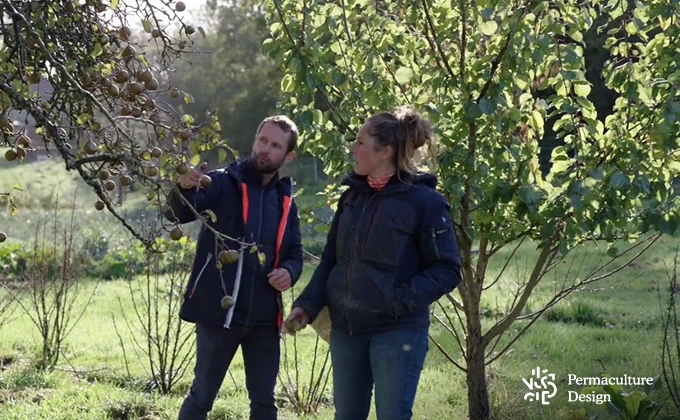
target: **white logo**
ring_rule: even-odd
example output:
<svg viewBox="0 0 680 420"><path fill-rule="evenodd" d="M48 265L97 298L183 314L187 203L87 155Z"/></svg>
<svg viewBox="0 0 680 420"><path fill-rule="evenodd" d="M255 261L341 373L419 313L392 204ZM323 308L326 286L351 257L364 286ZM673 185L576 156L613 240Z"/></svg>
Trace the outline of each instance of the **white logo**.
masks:
<svg viewBox="0 0 680 420"><path fill-rule="evenodd" d="M548 399L553 397L556 393L557 389L553 381L555 380L555 374L547 374L548 370L538 368L532 369L532 375L528 381L522 377L522 380L531 392L525 393L524 400L536 401L540 400L543 405L549 405ZM553 388L551 393L548 388Z"/></svg>

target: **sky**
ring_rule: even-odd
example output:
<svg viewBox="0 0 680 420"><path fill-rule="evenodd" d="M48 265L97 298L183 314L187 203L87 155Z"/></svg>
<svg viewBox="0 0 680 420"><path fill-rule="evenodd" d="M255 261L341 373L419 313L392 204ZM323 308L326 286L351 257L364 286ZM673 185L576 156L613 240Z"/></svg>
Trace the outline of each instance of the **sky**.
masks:
<svg viewBox="0 0 680 420"><path fill-rule="evenodd" d="M182 0L186 7L186 8L183 12L178 13L187 24L191 24L195 27L202 26L207 30L209 30L209 20L205 18L205 0ZM165 9L169 9L165 4L170 1L171 5L170 8L174 8L175 3L178 3L175 0L119 0L119 4L125 4L131 7L143 2L148 1L155 6ZM140 18L136 16L129 16L129 26L134 30L141 30L142 26ZM112 0L106 0L109 5Z"/></svg>

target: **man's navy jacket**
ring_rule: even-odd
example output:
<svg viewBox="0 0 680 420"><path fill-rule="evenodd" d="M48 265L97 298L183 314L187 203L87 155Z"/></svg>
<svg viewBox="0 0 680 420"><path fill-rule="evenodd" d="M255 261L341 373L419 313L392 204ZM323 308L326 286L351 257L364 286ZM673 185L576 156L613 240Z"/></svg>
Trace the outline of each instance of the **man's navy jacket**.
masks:
<svg viewBox="0 0 680 420"><path fill-rule="evenodd" d="M277 176L266 186L262 185L261 176L247 159L233 163L226 168L208 173L212 180L210 186L197 189L173 189L168 198L169 209L164 213L168 219L186 223L196 220L195 214L182 200L180 192L200 215L207 210L214 212L217 220L207 222L215 230L232 238L248 243L255 243L267 258L263 266L257 254L245 249L240 287L236 301L232 322L248 326L282 325L282 314L281 294L269 284L267 275L275 268L284 268L290 273L293 284L300 278L303 263L301 238L297 208L292 198L292 179L288 177L281 178ZM227 293L233 295L238 263L224 264L220 271L217 267L217 256L222 249L239 249L239 243L227 239L224 245L216 243L215 234L203 225L197 241L196 255L179 316L186 321L224 326L228 311L221 306L221 300L224 295L223 284Z"/></svg>

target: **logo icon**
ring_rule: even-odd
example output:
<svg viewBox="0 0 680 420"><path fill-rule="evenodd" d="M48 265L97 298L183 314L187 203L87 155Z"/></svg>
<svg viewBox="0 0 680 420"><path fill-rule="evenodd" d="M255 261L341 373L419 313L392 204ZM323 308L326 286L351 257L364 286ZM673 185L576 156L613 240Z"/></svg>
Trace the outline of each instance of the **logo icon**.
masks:
<svg viewBox="0 0 680 420"><path fill-rule="evenodd" d="M557 390L554 382L555 378L555 374L549 373L547 369L542 370L538 367L532 370L532 375L527 382L526 378L521 378L530 391L524 395L524 400L534 401L538 401L540 400L543 405L547 405L550 403L546 400L555 396ZM553 391L549 391L551 387Z"/></svg>

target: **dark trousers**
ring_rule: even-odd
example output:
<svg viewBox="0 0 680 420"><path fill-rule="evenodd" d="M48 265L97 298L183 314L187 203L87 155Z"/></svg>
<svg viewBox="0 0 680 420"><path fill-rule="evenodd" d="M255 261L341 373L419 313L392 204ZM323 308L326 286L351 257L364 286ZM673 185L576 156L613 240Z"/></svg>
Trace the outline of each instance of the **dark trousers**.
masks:
<svg viewBox="0 0 680 420"><path fill-rule="evenodd" d="M369 414L373 388L375 384L375 405L378 420L410 420L420 375L428 349L428 328L415 329L402 329L366 336L351 336L337 330L331 330L330 346L333 369L333 390L336 420L366 420Z"/></svg>
<svg viewBox="0 0 680 420"><path fill-rule="evenodd" d="M250 420L272 420L277 418L277 408L275 404L274 391L279 367L280 345L279 330L275 327L247 327L233 323L230 329L219 327L196 324L196 364L194 370L195 377L190 390L184 401L179 414L179 420L203 420L211 410L215 399L238 347L241 346L246 376L246 386L250 400Z"/></svg>

